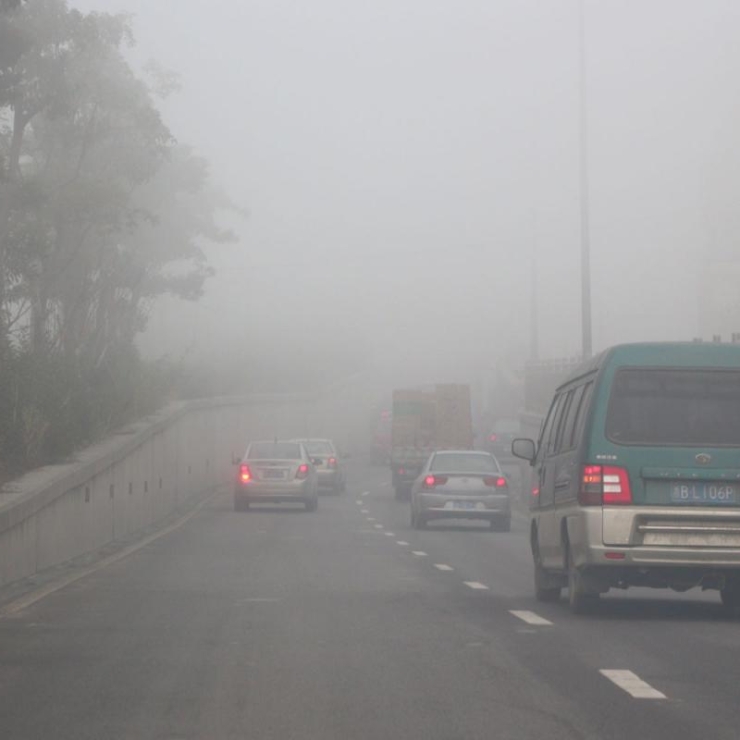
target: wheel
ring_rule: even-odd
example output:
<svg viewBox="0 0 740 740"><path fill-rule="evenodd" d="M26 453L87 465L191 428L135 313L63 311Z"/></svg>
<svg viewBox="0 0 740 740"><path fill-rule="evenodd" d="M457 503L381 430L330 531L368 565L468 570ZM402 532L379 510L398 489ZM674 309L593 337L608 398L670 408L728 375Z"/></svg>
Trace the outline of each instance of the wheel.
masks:
<svg viewBox="0 0 740 740"><path fill-rule="evenodd" d="M729 610L736 610L740 609L740 581L736 578L726 578L724 587L720 589L720 595L723 606Z"/></svg>
<svg viewBox="0 0 740 740"><path fill-rule="evenodd" d="M511 528L511 515L503 515L501 516L497 516L490 520L489 525L491 531L498 532L510 532Z"/></svg>
<svg viewBox="0 0 740 740"><path fill-rule="evenodd" d="M245 499L238 497L234 497L234 511L247 511L249 508L249 502Z"/></svg>
<svg viewBox="0 0 740 740"><path fill-rule="evenodd" d="M395 485L394 490L395 500L400 501L404 500L405 497L403 488L399 485Z"/></svg>
<svg viewBox="0 0 740 740"><path fill-rule="evenodd" d="M411 522L412 528L418 530L422 530L426 528L426 518L423 514L415 512L412 506L411 513Z"/></svg>
<svg viewBox="0 0 740 740"><path fill-rule="evenodd" d="M318 500L316 497L309 499L305 502L305 508L307 512L315 512L318 507Z"/></svg>
<svg viewBox="0 0 740 740"><path fill-rule="evenodd" d="M585 614L593 607L598 599L599 594L587 591L585 585L582 573L573 563L568 549L567 559L568 565L568 575L569 605L572 613L577 614Z"/></svg>
<svg viewBox="0 0 740 740"><path fill-rule="evenodd" d="M559 585L553 585L553 577L549 575L542 565L539 553L539 547L536 532L532 532L532 551L534 566L535 598L539 601L545 603L550 603L558 601L561 596L562 587Z"/></svg>

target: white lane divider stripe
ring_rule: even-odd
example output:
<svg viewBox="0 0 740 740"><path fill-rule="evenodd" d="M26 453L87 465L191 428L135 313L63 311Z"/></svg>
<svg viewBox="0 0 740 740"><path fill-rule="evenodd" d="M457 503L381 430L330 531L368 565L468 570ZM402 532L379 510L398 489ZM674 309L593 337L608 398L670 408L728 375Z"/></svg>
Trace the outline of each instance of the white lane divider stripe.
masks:
<svg viewBox="0 0 740 740"><path fill-rule="evenodd" d="M377 520L376 518L372 517L368 517L367 520L369 522L376 522Z"/></svg>
<svg viewBox="0 0 740 740"><path fill-rule="evenodd" d="M366 515L369 514L369 510L365 509L361 509L361 513Z"/></svg>
<svg viewBox="0 0 740 740"><path fill-rule="evenodd" d="M423 551L412 551L412 554L418 557L426 557L427 555L427 553Z"/></svg>
<svg viewBox="0 0 740 740"><path fill-rule="evenodd" d="M450 572L454 570L455 569L450 566L445 564L434 564L434 567L439 570L442 571L446 572Z"/></svg>
<svg viewBox="0 0 740 740"><path fill-rule="evenodd" d="M465 585L472 589L477 590L489 590L489 587L479 582L471 581L464 581Z"/></svg>
<svg viewBox="0 0 740 740"><path fill-rule="evenodd" d="M510 610L510 613L514 616L528 624L533 625L552 625L553 623L531 611L526 611Z"/></svg>
<svg viewBox="0 0 740 740"><path fill-rule="evenodd" d="M377 529L384 529L384 525L380 524L376 524L373 526Z"/></svg>
<svg viewBox="0 0 740 740"><path fill-rule="evenodd" d="M600 673L633 697L640 699L667 699L666 695L652 687L631 671L627 670L607 669L601 669Z"/></svg>
<svg viewBox="0 0 740 740"><path fill-rule="evenodd" d="M409 546L409 543L405 541L400 540L395 543L401 546Z"/></svg>
<svg viewBox="0 0 740 740"><path fill-rule="evenodd" d="M366 497L370 495L370 492L368 491L366 491L361 494L362 497Z"/></svg>
<svg viewBox="0 0 740 740"><path fill-rule="evenodd" d="M357 499L359 500L356 500L356 504L359 505L363 505L363 501L361 499Z"/></svg>
<svg viewBox="0 0 740 740"><path fill-rule="evenodd" d="M384 534L389 537L393 537L396 535L392 532L385 531Z"/></svg>

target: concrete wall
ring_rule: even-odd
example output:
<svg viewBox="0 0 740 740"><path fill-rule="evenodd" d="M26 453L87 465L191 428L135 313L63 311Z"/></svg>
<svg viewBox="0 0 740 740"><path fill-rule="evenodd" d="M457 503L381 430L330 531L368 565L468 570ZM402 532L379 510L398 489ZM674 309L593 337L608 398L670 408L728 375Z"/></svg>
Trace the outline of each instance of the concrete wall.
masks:
<svg viewBox="0 0 740 740"><path fill-rule="evenodd" d="M299 395L268 396L197 401L174 406L115 435L101 443L81 452L74 462L36 470L0 489L0 587L29 576L43 569L96 550L113 541L132 538L184 506L233 480L232 454L241 455L251 439L315 435L335 438L341 447L353 425L348 416L352 403L346 394L330 394L322 398Z"/></svg>

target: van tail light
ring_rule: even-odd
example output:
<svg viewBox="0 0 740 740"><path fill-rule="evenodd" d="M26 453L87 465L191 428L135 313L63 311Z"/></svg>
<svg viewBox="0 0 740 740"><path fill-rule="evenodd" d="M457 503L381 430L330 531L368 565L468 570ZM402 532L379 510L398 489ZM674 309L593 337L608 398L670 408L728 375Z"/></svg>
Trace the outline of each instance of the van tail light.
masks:
<svg viewBox="0 0 740 740"><path fill-rule="evenodd" d="M239 468L239 483L245 484L251 482L253 478L249 465L245 464L241 464Z"/></svg>
<svg viewBox="0 0 740 740"><path fill-rule="evenodd" d="M506 478L502 476L487 476L483 478L484 484L489 487L506 488L508 484Z"/></svg>
<svg viewBox="0 0 740 740"><path fill-rule="evenodd" d="M406 474L406 472L404 468L402 467L398 469L398 475L402 476Z"/></svg>
<svg viewBox="0 0 740 740"><path fill-rule="evenodd" d="M303 463L298 467L295 478L301 480L307 478L309 473L309 468L308 464Z"/></svg>
<svg viewBox="0 0 740 740"><path fill-rule="evenodd" d="M337 464L337 459L334 457L330 457L328 460L328 467L331 468L336 468Z"/></svg>
<svg viewBox="0 0 740 740"><path fill-rule="evenodd" d="M625 468L610 466L584 465L578 500L580 504L585 506L594 505L623 505L632 503L631 487L628 474Z"/></svg>
<svg viewBox="0 0 740 740"><path fill-rule="evenodd" d="M448 480L448 476L433 475L429 475L425 477L423 484L424 488L434 488L438 485L442 485L446 484Z"/></svg>

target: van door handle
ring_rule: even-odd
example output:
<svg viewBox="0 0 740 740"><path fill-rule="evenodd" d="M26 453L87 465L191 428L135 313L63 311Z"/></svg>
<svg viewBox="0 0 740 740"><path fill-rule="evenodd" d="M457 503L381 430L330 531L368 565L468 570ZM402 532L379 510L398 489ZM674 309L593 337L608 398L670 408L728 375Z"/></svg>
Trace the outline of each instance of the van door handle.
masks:
<svg viewBox="0 0 740 740"><path fill-rule="evenodd" d="M571 484L571 478L564 478L556 481L554 486L556 490L561 490L565 488L569 488Z"/></svg>

